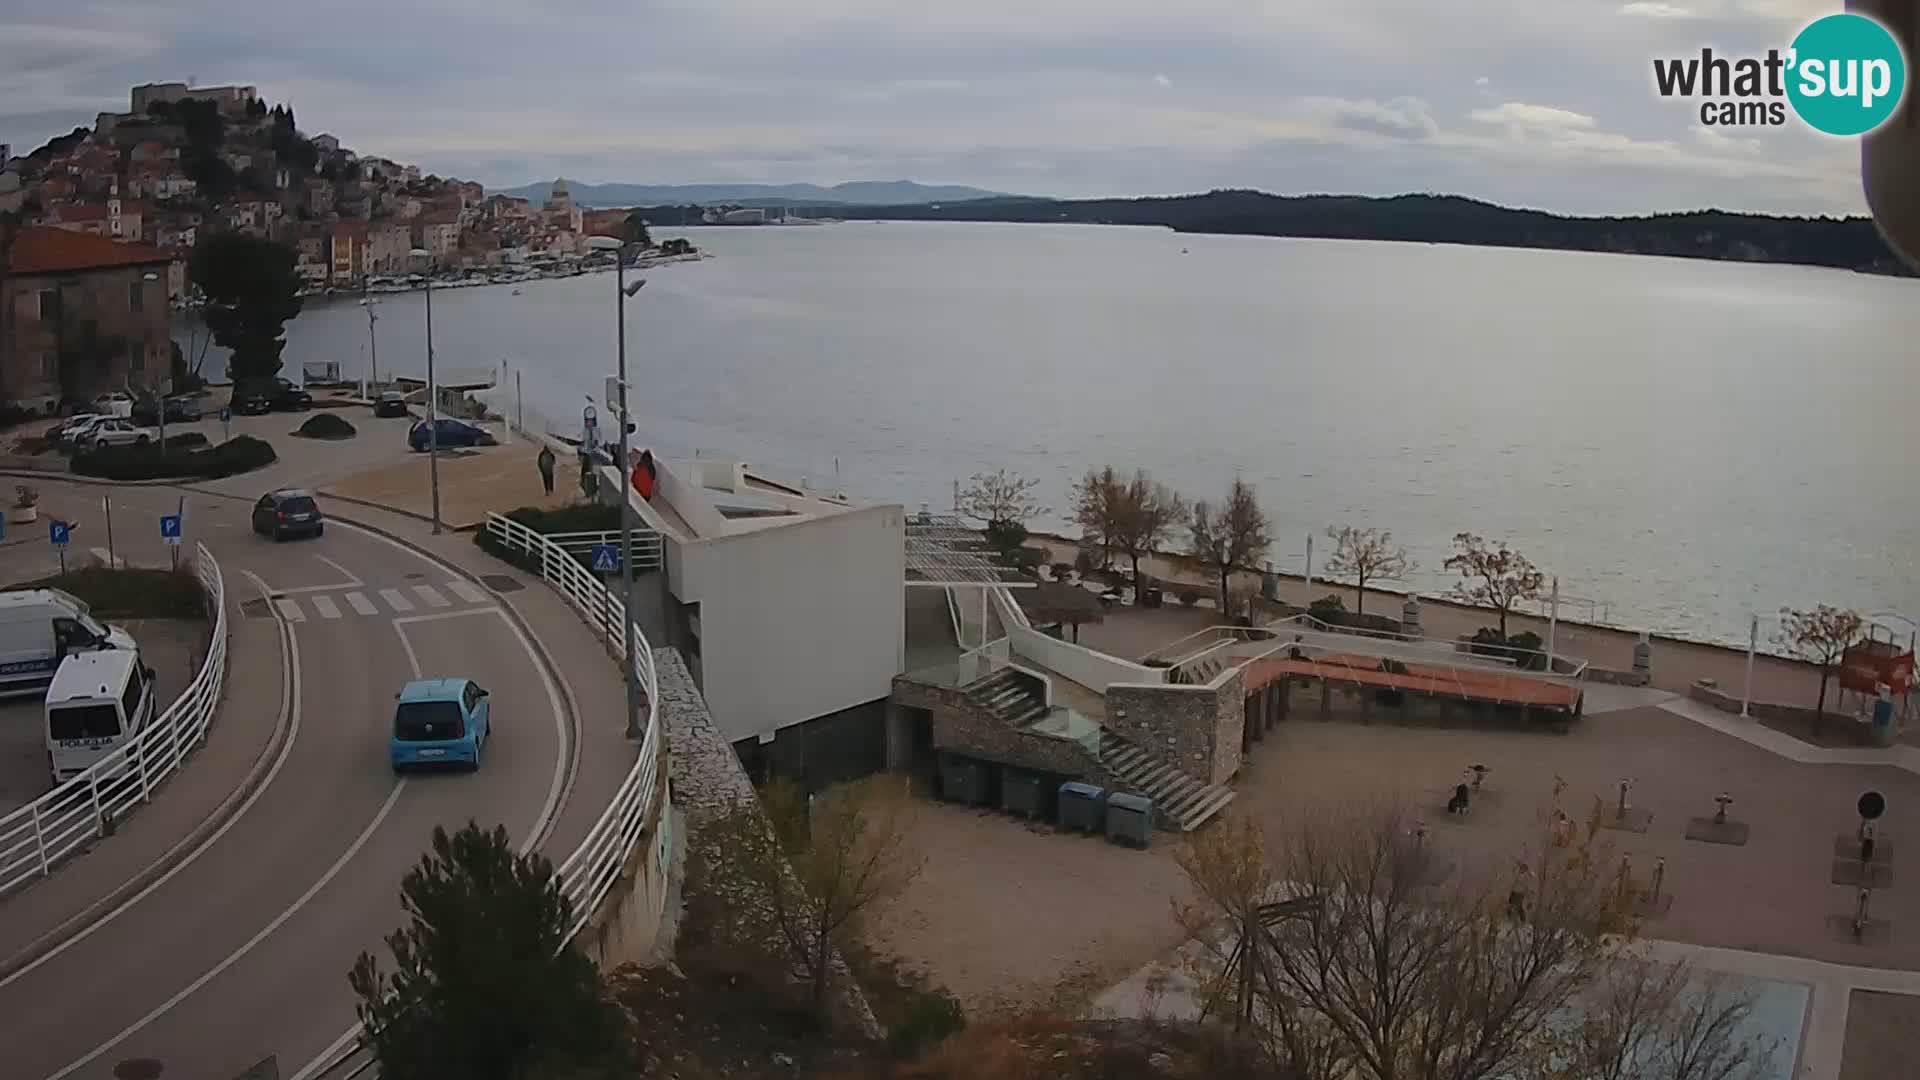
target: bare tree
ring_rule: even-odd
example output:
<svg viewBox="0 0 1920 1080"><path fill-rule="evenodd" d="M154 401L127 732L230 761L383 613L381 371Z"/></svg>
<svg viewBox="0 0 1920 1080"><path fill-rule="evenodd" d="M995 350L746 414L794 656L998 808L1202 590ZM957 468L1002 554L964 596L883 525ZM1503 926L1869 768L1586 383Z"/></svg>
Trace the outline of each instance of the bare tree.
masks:
<svg viewBox="0 0 1920 1080"><path fill-rule="evenodd" d="M926 861L910 842L911 816L915 805L904 785L892 778L879 776L841 785L812 798L789 782L777 781L760 790L760 813L751 803L739 804L713 825L718 864L710 870L720 890L742 900L741 920L767 936L807 988L815 1016L826 1019L835 959L860 937L865 919L903 893L919 875Z"/></svg>
<svg viewBox="0 0 1920 1080"><path fill-rule="evenodd" d="M1364 615L1364 602L1367 583L1371 580L1404 578L1416 565L1404 549L1393 543L1391 531L1340 526L1328 528L1327 535L1335 541L1335 550L1324 569L1330 575L1352 576L1355 580L1357 596L1356 613Z"/></svg>
<svg viewBox="0 0 1920 1080"><path fill-rule="evenodd" d="M1002 554L1020 548L1027 538L1026 522L1046 511L1032 495L1040 481L1001 469L991 473L974 474L958 497L957 510L963 516L982 523L988 543Z"/></svg>
<svg viewBox="0 0 1920 1080"><path fill-rule="evenodd" d="M1741 1028L1755 1001L1753 993L1732 991L1722 976L1702 975L1684 960L1662 963L1629 952L1616 957L1587 991L1557 1045L1555 1080L1749 1080L1769 1073L1776 1047L1772 1043L1743 1037Z"/></svg>
<svg viewBox="0 0 1920 1080"><path fill-rule="evenodd" d="M1463 580L1453 586L1453 594L1470 605L1494 608L1498 613L1498 628L1503 640L1507 637L1508 616L1520 600L1536 598L1544 582L1544 575L1525 556L1513 551L1503 542L1492 544L1476 534L1462 531L1453 538L1454 553L1445 560L1445 568L1458 573Z"/></svg>
<svg viewBox="0 0 1920 1080"><path fill-rule="evenodd" d="M1248 566L1255 557L1263 555L1271 544L1269 519L1259 505L1255 488L1236 476L1225 500L1217 507L1202 499L1193 505L1189 523L1192 553L1218 575L1222 615L1230 615L1230 577L1234 569Z"/></svg>
<svg viewBox="0 0 1920 1080"><path fill-rule="evenodd" d="M1628 1021L1582 1027L1582 1014L1610 1003L1609 992L1649 972L1632 966L1628 897L1599 843L1597 819L1566 847L1548 846L1508 869L1469 867L1444 871L1406 811L1388 808L1338 812L1300 823L1272 841L1251 827L1221 824L1185 838L1178 858L1201 900L1180 912L1182 925L1197 929L1212 915L1211 936L1198 954L1209 1002L1233 1001L1243 1024L1257 1026L1278 1072L1315 1080L1487 1080L1518 1075L1562 1080L1625 1080L1669 1074L1605 1071L1607 1061L1644 1061L1654 1049L1693 1071L1672 1073L1673 1080L1725 1080L1734 1074L1710 1070L1740 1059L1739 1033L1747 1003L1683 995L1679 976L1661 975Z"/></svg>
<svg viewBox="0 0 1920 1080"><path fill-rule="evenodd" d="M1849 647L1859 640L1864 631L1864 621L1857 612L1820 605L1810 610L1781 608L1776 643L1819 668L1820 680L1814 727L1817 733L1823 721L1825 698L1831 675Z"/></svg>
<svg viewBox="0 0 1920 1080"><path fill-rule="evenodd" d="M1118 501L1120 510L1115 537L1115 546L1130 559L1136 596L1145 585L1140 569L1141 560L1154 555L1173 530L1187 520L1189 511L1184 500L1169 486L1154 482L1145 470L1137 470L1133 478L1124 488Z"/></svg>
<svg viewBox="0 0 1920 1080"><path fill-rule="evenodd" d="M1073 518L1083 533L1084 542L1097 542L1101 550L1103 566L1110 563L1124 511L1123 503L1128 490L1112 465L1097 469L1089 469L1085 476L1072 487L1070 494Z"/></svg>

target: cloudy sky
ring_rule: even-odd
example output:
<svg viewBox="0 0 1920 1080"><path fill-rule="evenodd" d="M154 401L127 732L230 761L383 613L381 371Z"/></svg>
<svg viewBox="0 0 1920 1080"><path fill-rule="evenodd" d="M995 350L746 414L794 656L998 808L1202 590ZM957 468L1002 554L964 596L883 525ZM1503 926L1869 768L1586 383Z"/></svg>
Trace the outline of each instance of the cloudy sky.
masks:
<svg viewBox="0 0 1920 1080"><path fill-rule="evenodd" d="M0 0L0 138L22 151L124 103L129 84L163 80L255 83L270 100L291 102L304 130L334 132L349 146L501 187L547 178L654 183L914 179L1060 197L1172 193L1230 186L1294 193L1443 191L1566 212L1611 213L1715 207L1790 213L1861 213L1856 146L1798 128L1703 130L1692 106L1659 100L1652 91L1652 58L1783 46L1808 18L1841 8L1837 0L961 0L388 0L165 0L161 2Z"/></svg>

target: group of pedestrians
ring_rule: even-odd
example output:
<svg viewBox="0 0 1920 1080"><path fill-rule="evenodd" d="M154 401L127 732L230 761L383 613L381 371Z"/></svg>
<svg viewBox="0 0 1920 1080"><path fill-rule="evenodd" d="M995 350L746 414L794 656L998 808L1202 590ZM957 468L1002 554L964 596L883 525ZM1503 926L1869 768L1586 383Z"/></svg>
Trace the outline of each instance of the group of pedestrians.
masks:
<svg viewBox="0 0 1920 1080"><path fill-rule="evenodd" d="M633 489L649 502L655 493L657 482L657 469L650 449L630 452L631 469L629 479ZM591 450L584 446L579 450L578 463L582 495L590 500L597 497L598 479ZM536 465L541 477L544 491L547 496L554 495L557 464L557 457L550 446L543 445L536 460Z"/></svg>

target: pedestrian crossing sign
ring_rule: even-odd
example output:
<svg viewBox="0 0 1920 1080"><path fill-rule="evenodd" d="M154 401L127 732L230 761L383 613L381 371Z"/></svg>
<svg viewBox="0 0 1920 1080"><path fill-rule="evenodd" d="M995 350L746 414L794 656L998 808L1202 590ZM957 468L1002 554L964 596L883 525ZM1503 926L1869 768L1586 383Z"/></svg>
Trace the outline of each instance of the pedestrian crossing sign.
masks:
<svg viewBox="0 0 1920 1080"><path fill-rule="evenodd" d="M592 546L591 561L593 571L597 573L608 573L617 572L620 567L618 548L612 544L596 544Z"/></svg>

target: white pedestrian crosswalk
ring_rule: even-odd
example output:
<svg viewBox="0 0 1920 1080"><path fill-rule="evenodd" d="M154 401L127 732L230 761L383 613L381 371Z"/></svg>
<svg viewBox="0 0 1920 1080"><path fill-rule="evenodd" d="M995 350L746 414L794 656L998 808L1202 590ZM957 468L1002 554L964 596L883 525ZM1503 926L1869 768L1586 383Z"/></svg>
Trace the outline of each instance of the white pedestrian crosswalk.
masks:
<svg viewBox="0 0 1920 1080"><path fill-rule="evenodd" d="M445 582L439 587L422 584L409 586L412 596L399 588L380 588L376 590L379 602L363 591L342 591L336 596L328 592L315 592L299 596L281 595L272 602L285 621L301 624L313 616L323 620L357 617L376 617L392 614L409 614L421 609L442 610L461 605L492 604L494 600L492 596L469 581L456 579ZM449 599L448 592L457 599Z"/></svg>

